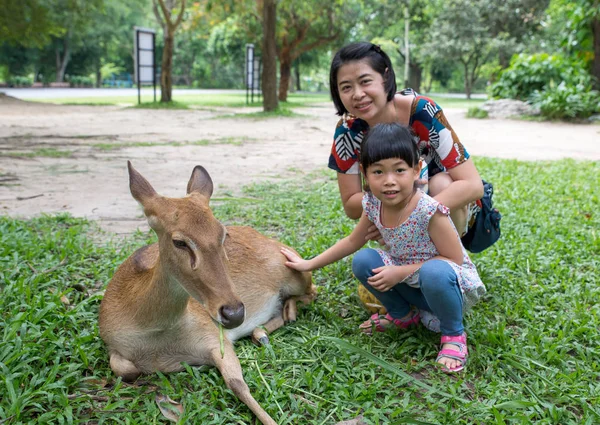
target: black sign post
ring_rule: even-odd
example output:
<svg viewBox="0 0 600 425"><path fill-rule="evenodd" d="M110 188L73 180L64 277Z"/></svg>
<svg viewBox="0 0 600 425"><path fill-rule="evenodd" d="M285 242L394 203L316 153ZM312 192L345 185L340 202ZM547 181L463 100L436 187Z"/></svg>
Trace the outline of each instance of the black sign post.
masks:
<svg viewBox="0 0 600 425"><path fill-rule="evenodd" d="M138 104L141 104L141 85L146 84L152 84L154 93L154 102L156 102L156 72L155 49L155 30L137 27L134 27L135 35L134 42L135 75L138 88Z"/></svg>

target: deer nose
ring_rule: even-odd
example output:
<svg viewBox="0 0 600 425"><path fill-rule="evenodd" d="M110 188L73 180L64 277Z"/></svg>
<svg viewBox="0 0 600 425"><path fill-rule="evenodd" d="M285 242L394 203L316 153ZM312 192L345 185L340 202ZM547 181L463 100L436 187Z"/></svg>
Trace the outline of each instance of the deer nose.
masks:
<svg viewBox="0 0 600 425"><path fill-rule="evenodd" d="M243 323L245 314L245 308L243 303L240 303L236 305L225 305L220 308L221 322L224 327L228 329L236 328Z"/></svg>

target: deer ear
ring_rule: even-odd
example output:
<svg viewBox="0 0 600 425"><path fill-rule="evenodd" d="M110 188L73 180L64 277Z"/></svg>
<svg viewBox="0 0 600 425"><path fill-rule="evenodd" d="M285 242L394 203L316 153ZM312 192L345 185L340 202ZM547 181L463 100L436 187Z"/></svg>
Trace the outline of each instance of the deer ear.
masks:
<svg viewBox="0 0 600 425"><path fill-rule="evenodd" d="M190 193L196 192L201 194L208 198L212 197L213 189L213 184L212 180L210 176L204 167L198 165L194 169L191 176L187 186L187 194L192 194Z"/></svg>
<svg viewBox="0 0 600 425"><path fill-rule="evenodd" d="M132 195L140 204L144 205L148 200L157 196L156 192L148 181L138 172L134 169L130 161L128 161L129 180L130 190Z"/></svg>

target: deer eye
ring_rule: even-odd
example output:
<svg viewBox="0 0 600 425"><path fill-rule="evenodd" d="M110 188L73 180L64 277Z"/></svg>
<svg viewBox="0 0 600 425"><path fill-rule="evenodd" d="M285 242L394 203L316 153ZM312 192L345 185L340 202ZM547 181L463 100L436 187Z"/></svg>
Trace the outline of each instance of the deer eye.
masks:
<svg viewBox="0 0 600 425"><path fill-rule="evenodd" d="M185 241L177 239L174 239L173 242L173 244L176 248L181 249L186 249L187 247L187 245Z"/></svg>

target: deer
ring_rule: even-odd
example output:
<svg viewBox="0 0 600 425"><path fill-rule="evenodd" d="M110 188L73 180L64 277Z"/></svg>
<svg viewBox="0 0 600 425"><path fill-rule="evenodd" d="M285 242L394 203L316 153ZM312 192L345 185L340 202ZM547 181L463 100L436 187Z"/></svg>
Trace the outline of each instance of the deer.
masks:
<svg viewBox="0 0 600 425"><path fill-rule="evenodd" d="M205 168L198 165L194 169L187 185L187 195L182 198L170 198L159 195L148 181L127 161L131 196L141 205L148 224L158 237L158 242L138 249L119 266L107 286L100 306L99 317L100 335L107 347L110 369L125 382L133 382L142 374L175 372L184 369L182 362L192 366L209 365L217 367L227 386L255 415L264 425L278 425L252 396L243 376L241 366L233 347L235 340L248 336L258 345L269 345L269 334L289 322L297 320L298 303L307 305L314 300L316 293L310 273L295 271L285 266L286 259L280 251L285 245L246 226L225 226L214 216L209 204L213 191L213 182Z"/></svg>

